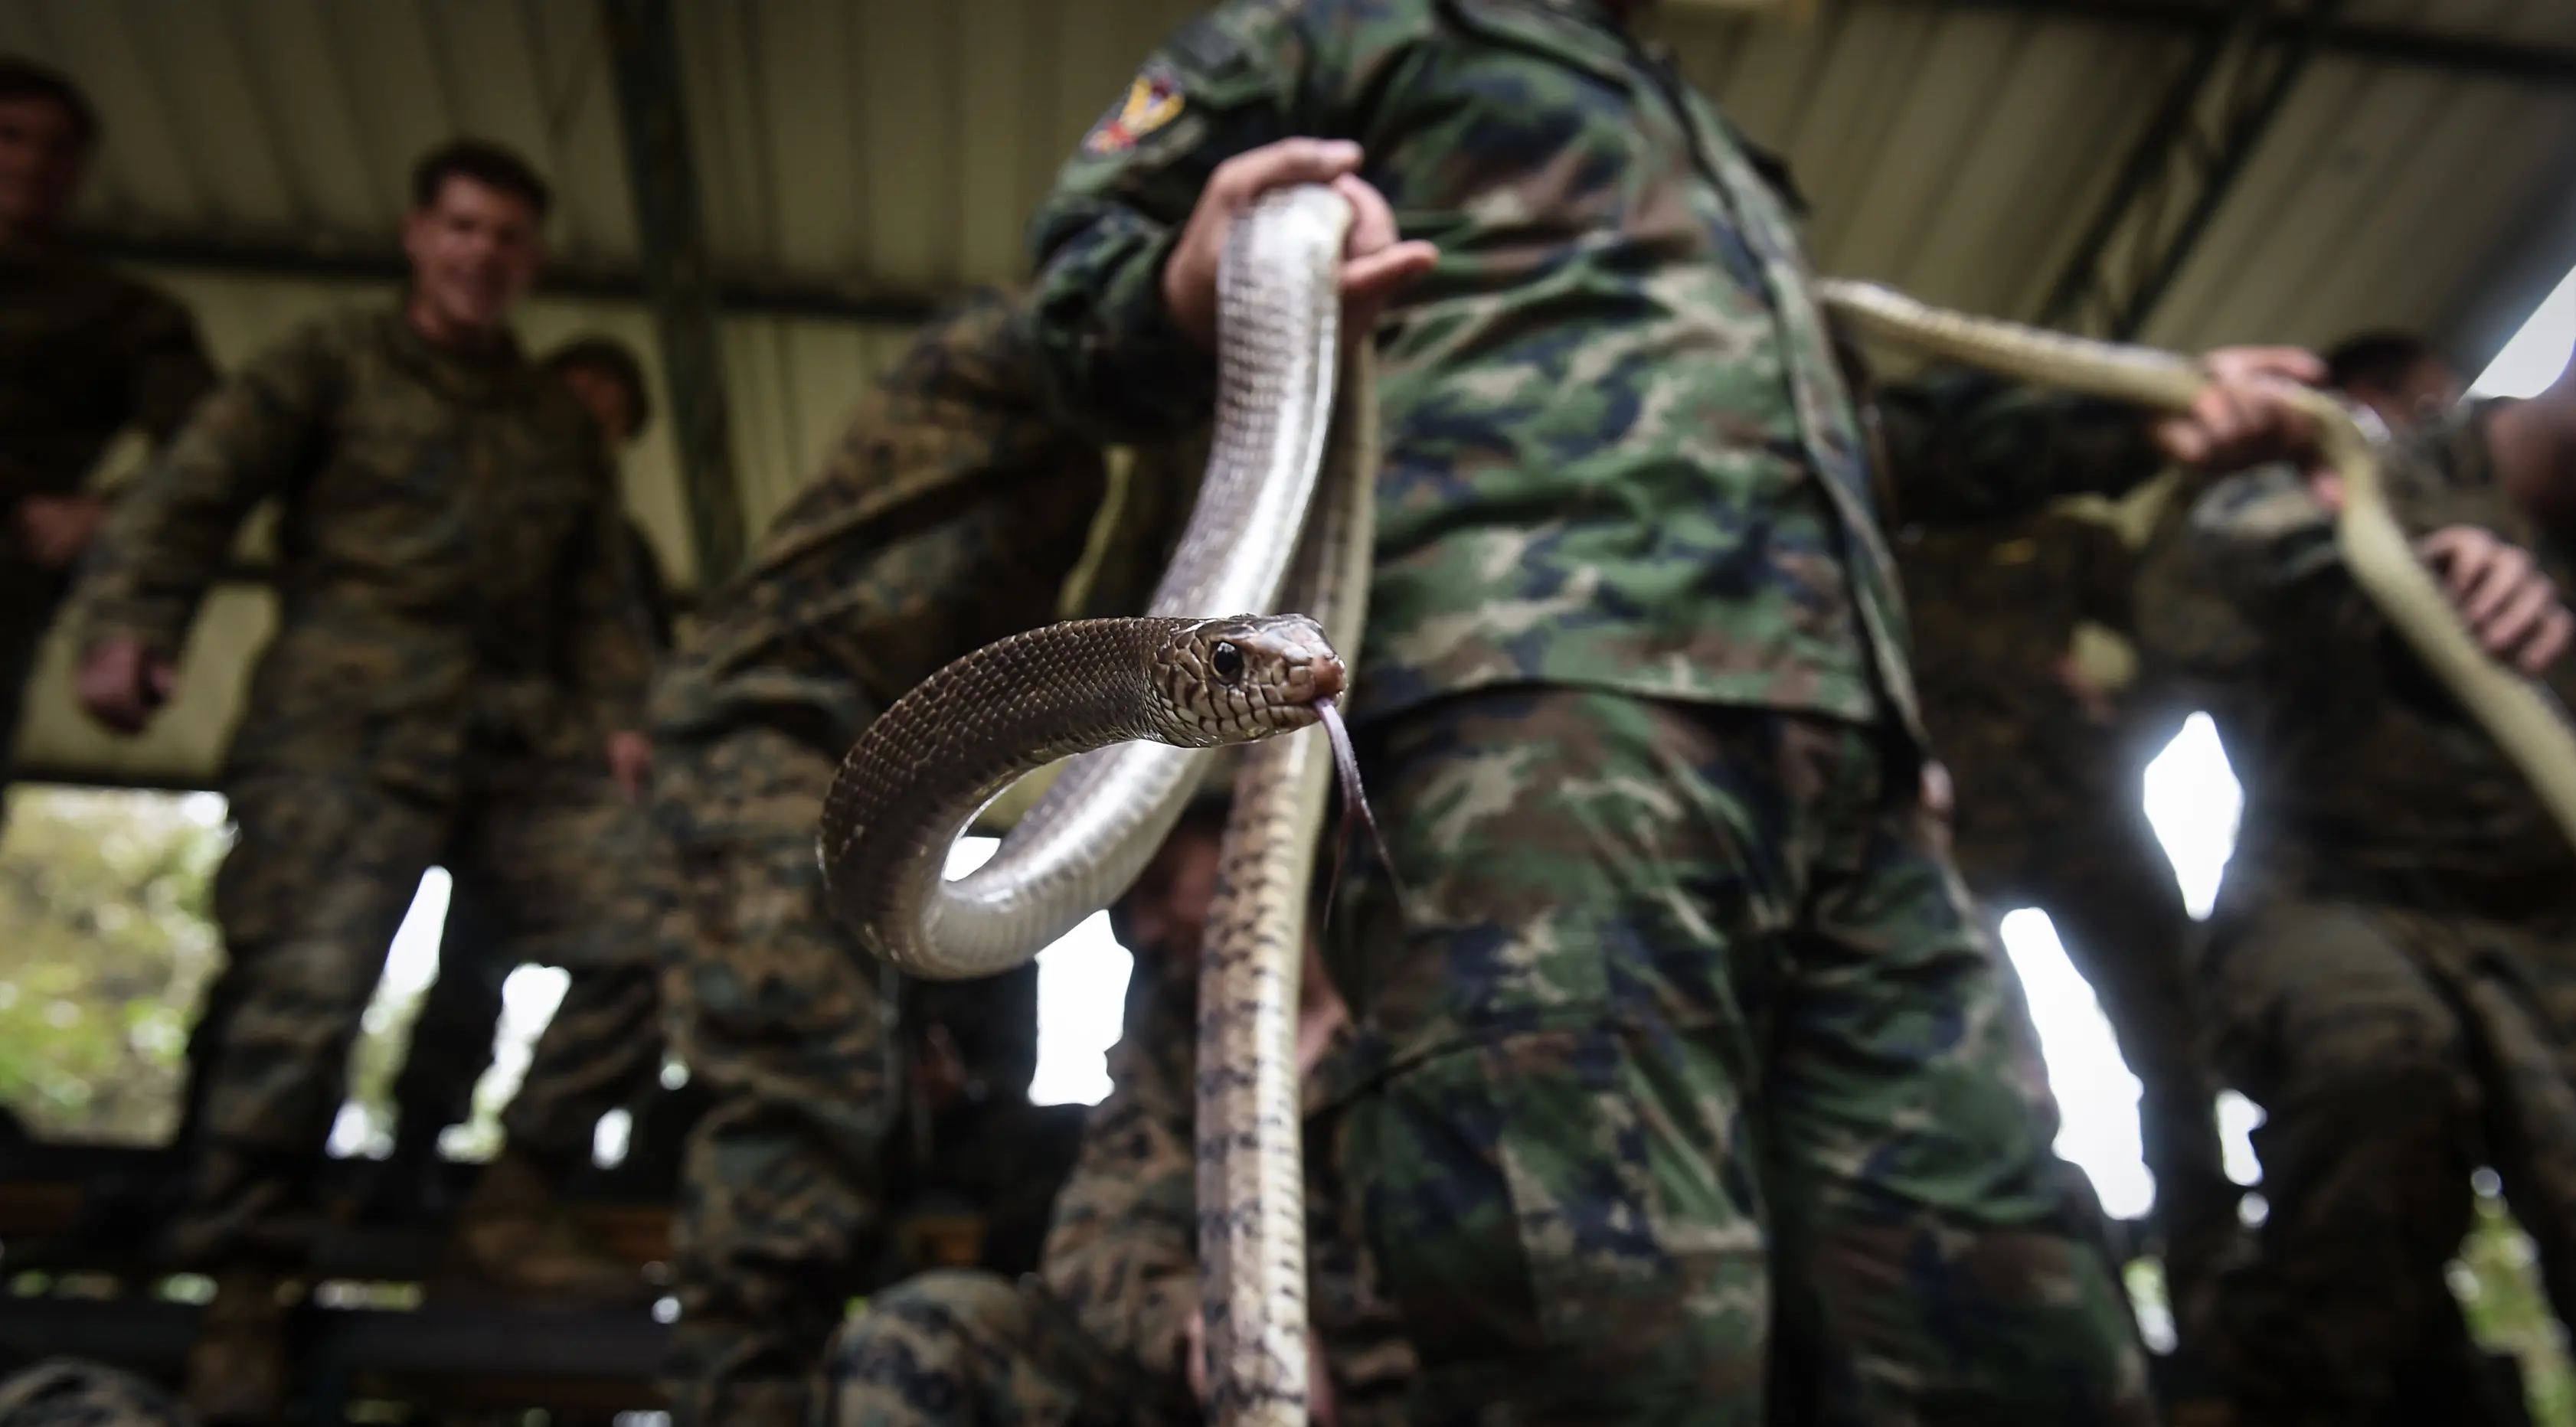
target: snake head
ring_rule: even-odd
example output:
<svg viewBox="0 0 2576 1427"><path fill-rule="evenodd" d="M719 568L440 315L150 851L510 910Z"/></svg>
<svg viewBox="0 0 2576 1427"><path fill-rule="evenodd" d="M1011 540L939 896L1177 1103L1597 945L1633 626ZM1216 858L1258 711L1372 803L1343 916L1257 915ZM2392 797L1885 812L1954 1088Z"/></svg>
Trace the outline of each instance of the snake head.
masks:
<svg viewBox="0 0 2576 1427"><path fill-rule="evenodd" d="M1298 615L1236 617L1195 621L1175 628L1157 653L1154 678L1160 740L1186 748L1250 742L1317 723L1316 701L1340 695L1346 684L1346 669L1314 620Z"/></svg>

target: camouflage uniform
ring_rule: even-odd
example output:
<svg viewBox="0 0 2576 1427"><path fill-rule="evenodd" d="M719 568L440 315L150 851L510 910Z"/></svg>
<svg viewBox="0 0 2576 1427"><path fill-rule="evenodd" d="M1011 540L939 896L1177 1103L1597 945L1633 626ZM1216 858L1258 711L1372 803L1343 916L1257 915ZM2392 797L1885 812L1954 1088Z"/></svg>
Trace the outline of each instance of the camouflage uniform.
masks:
<svg viewBox="0 0 2576 1427"><path fill-rule="evenodd" d="M263 499L280 500L281 629L260 663L222 781L239 833L214 890L231 960L212 993L202 1151L174 1243L186 1255L238 1260L294 1251L274 1237L340 1104L347 1049L423 870L436 863L485 890L530 958L568 967L632 966L648 945L649 912L637 896L645 829L613 789L602 748L608 730L634 725L652 658L618 533L619 494L590 419L511 345L473 356L432 347L394 310L316 321L269 349L206 400L163 458L120 502L84 572L76 612L87 645L121 636L173 657L243 518ZM539 1156L586 1151L591 1120L658 1067L648 1035L628 1066L587 1076L593 1104L565 1096L550 1124L516 1117L517 1147ZM564 1057L563 1037L550 1031L535 1050L540 1062Z"/></svg>
<svg viewBox="0 0 2576 1427"><path fill-rule="evenodd" d="M2268 1113L2256 1136L2267 1206L2258 1259L2228 1279L2221 1317L2247 1419L2260 1423L2476 1420L2476 1369L2443 1272L2471 1221L2471 1170L2490 1163L2539 1248L2543 1279L2562 1319L2576 1311L2576 859L2519 775L2403 646L2341 567L2329 515L2294 473L2277 467L2230 479L2194 507L2184 554L2195 583L2235 598L2241 617L2222 625L2202 609L2172 626L2149 617L2147 632L2165 654L2209 683L2246 792L2244 821L2199 974L2220 1072ZM2401 517L2416 532L2474 523L2542 551L2564 589L2566 566L2502 497L2473 412L2409 437L2391 458ZM2563 699L2576 685L2565 660L2551 679Z"/></svg>
<svg viewBox="0 0 2576 1427"><path fill-rule="evenodd" d="M0 1427L194 1427L197 1418L188 1408L149 1382L115 1368L75 1359L50 1359L0 1380Z"/></svg>
<svg viewBox="0 0 2576 1427"><path fill-rule="evenodd" d="M1015 1288L991 1276L933 1275L874 1298L866 1316L843 1331L832 1354L833 1427L926 1427L940 1423L1006 1423L1045 1427L1079 1423L1186 1424L1198 1420L1182 1358L1185 1328L1199 1301L1194 1115L1197 984L1189 975L1156 975L1141 968L1126 1033L1110 1058L1114 1089L1086 1121L1081 1161L1059 1197L1042 1275ZM1334 1057L1348 1052L1347 1042L1334 1046L1308 1082L1306 1131L1310 1317L1332 1378L1339 1421L1346 1427L1394 1427L1404 1419L1414 1359L1363 1250L1339 1172L1346 1118L1327 1106Z"/></svg>
<svg viewBox="0 0 2576 1427"><path fill-rule="evenodd" d="M437 977L422 999L392 1092L399 1130L389 1171L409 1183L426 1183L439 1132L472 1119L474 1090L493 1060L506 980L527 959L509 937L510 926L477 884L454 885L439 940ZM634 1089L636 1064L659 1055L658 989L651 964L577 968L547 1029L559 1053L532 1064L503 1117L515 1137L590 1135L597 1122L576 1123L618 1085ZM639 578L655 652L667 654L672 643L673 610L649 541L630 517L622 528L632 572Z"/></svg>
<svg viewBox="0 0 2576 1427"><path fill-rule="evenodd" d="M1037 220L1040 329L1055 398L1117 435L1170 431L1209 407L1215 365L1174 327L1159 298L1161 265L1217 161L1293 134L1356 139L1405 232L1443 250L1377 331L1385 450L1370 628L1355 677L1365 765L1406 895L1374 876L1354 889L1334 946L1335 979L1362 1025L1349 1156L1374 1252L1422 1359L1420 1416L1758 1421L1773 1311L1812 1337L1828 1411L1851 1420L1910 1420L1932 1410L1998 1422L2143 1420L2144 1366L2107 1267L2067 1221L2044 1090L2015 1075L2028 1047L2004 968L1980 932L1924 814L1903 619L1853 404L1836 370L1789 209L1730 126L1653 51L1577 0L1236 0L1175 35L1082 146Z"/></svg>
<svg viewBox="0 0 2576 1427"><path fill-rule="evenodd" d="M931 327L868 395L822 474L777 519L749 568L709 605L698 633L656 685L650 708L658 756L654 814L678 883L661 938L678 1052L716 1099L687 1146L675 1232L681 1318L668 1371L679 1424L757 1422L801 1427L818 1358L840 1313L852 1259L881 1225L885 1162L902 1080L890 1024L897 980L864 955L826 909L814 844L822 797L839 757L875 714L949 659L1051 619L1101 500L1106 476L1099 451L1038 411L1021 311L985 298ZM980 984L984 995L1034 1004L1006 978ZM951 1007L960 1022L994 1017Z"/></svg>
<svg viewBox="0 0 2576 1427"><path fill-rule="evenodd" d="M64 573L39 568L21 547L15 511L27 497L76 494L118 432L137 427L157 443L167 439L214 379L188 312L161 293L74 254L57 250L38 256L0 254L0 791L4 791L21 703L44 634L67 583Z"/></svg>
<svg viewBox="0 0 2576 1427"><path fill-rule="evenodd" d="M1976 378L1941 378L1880 393L1877 400L1904 521L1893 543L1912 612L1923 719L1954 784L1953 855L1990 917L2027 904L2047 910L2075 964L2095 990L2127 1062L2140 1078L2144 1155L2156 1178L2168 1270L2178 1298L2197 1297L2235 1233L2237 1191L2226 1178L2212 1110L2216 1087L2202 1059L2184 959L2191 928L2171 867L2142 811L2140 772L2124 727L2083 703L2065 682L2077 623L2086 620L2131 634L2134 556L2112 527L2062 511L2021 509L2042 488L2120 495L2156 473L2162 461L2136 411L2024 392L1978 403ZM1951 465L1916 457L1942 431L1945 406L1978 418L1951 441Z"/></svg>

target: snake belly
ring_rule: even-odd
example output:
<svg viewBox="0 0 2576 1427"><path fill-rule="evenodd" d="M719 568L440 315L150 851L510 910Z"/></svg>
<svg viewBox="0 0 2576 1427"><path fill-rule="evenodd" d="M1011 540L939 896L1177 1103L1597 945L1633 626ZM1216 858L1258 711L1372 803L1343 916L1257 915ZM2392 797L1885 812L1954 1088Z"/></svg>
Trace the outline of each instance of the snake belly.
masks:
<svg viewBox="0 0 2576 1427"><path fill-rule="evenodd" d="M2576 735L2545 688L2488 656L2411 546L2390 505L2373 442L2340 403L2326 393L2301 389L2294 397L2318 424L2323 457L2342 477L2346 500L2337 518L2338 541L2357 583L2420 658L2483 726L2520 770L2571 844L2576 844ZM1822 304L1866 330L1908 346L2025 381L2157 409L2186 412L2208 383L2198 366L2175 354L2095 341L1934 309L1883 286L1849 281L1820 282Z"/></svg>

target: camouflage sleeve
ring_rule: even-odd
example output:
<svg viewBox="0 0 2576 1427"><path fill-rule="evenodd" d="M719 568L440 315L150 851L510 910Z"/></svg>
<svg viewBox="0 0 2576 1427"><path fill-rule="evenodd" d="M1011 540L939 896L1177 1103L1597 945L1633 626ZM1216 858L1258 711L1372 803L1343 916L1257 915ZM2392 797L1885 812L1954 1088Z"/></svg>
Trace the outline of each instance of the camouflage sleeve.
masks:
<svg viewBox="0 0 2576 1427"><path fill-rule="evenodd" d="M2135 633L2135 592L2139 566L2137 554L2115 528L2103 521L2070 514L2051 515L2044 523L2043 539L2063 541L2074 576L2077 615L2126 636Z"/></svg>
<svg viewBox="0 0 2576 1427"><path fill-rule="evenodd" d="M286 488L314 457L346 373L334 323L323 322L305 327L261 355L199 403L160 458L134 481L119 501L83 563L71 619L84 648L113 637L133 637L149 650L176 657L199 602L222 569L241 523L261 500Z"/></svg>
<svg viewBox="0 0 2576 1427"><path fill-rule="evenodd" d="M1161 273L1200 192L1216 165L1238 153L1302 132L1295 97L1307 85L1310 51L1297 32L1297 8L1266 0L1230 0L1181 28L1154 53L1082 141L1034 219L1031 240L1039 273L1033 299L1044 384L1051 405L1103 440L1146 441L1175 437L1205 418L1213 403L1214 359L1172 323L1161 294Z"/></svg>
<svg viewBox="0 0 2576 1427"><path fill-rule="evenodd" d="M185 307L155 291L139 307L127 330L127 406L132 422L158 446L168 443L217 379L191 314Z"/></svg>
<svg viewBox="0 0 2576 1427"><path fill-rule="evenodd" d="M1111 1055L1112 1093L1089 1115L1075 1169L1058 1197L1041 1267L1048 1288L1098 1343L1158 1379L1180 1373L1183 1333L1197 1305L1196 1233L1191 1055L1195 1039L1195 982L1165 976L1152 988L1143 1014L1135 1018Z"/></svg>
<svg viewBox="0 0 2576 1427"><path fill-rule="evenodd" d="M2143 414L2131 407L2009 383L1980 372L1944 370L1913 381L1884 387L1876 394L1881 433L1900 507L1908 518L1995 517L2024 514L2060 497L2085 493L2118 497L2153 478L2165 464Z"/></svg>
<svg viewBox="0 0 2576 1427"><path fill-rule="evenodd" d="M571 672L574 685L592 706L596 726L610 731L641 728L644 702L656 661L651 596L636 560L637 545L630 536L619 482L604 453L599 454L592 474L594 514L571 568L570 608Z"/></svg>

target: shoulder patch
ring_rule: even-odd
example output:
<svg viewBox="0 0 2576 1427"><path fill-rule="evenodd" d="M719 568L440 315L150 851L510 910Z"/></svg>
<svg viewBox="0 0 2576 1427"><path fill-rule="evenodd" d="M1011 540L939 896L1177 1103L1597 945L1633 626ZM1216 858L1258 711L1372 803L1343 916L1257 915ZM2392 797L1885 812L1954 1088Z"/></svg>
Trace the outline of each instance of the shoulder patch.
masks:
<svg viewBox="0 0 2576 1427"><path fill-rule="evenodd" d="M1177 77L1168 67L1155 62L1135 76L1126 95L1099 120L1082 142L1083 153L1098 156L1121 153L1133 148L1141 138L1169 124L1183 112L1184 100Z"/></svg>

